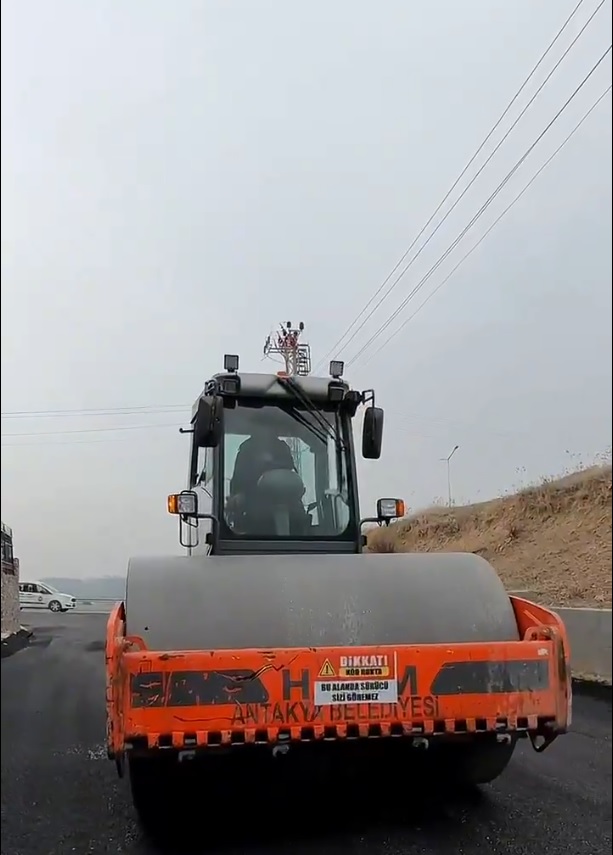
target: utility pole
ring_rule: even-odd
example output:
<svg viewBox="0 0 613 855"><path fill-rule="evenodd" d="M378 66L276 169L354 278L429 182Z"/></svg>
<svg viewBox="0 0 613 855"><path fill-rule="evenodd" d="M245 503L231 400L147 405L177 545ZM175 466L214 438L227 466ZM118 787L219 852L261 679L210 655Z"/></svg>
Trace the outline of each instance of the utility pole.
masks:
<svg viewBox="0 0 613 855"><path fill-rule="evenodd" d="M278 330L267 337L264 347L264 356L281 355L285 366L285 373L291 376L308 376L311 371L311 361L310 344L300 341L301 335L304 331L304 323L300 322L295 328L290 321L280 325Z"/></svg>
<svg viewBox="0 0 613 855"><path fill-rule="evenodd" d="M268 335L263 348L264 356L271 358L275 356L282 356L285 374L292 376L308 376L311 371L311 360L310 345L300 340L301 335L304 331L305 326L302 321L295 328L291 321L279 324L279 330ZM298 474L302 475L302 454L304 449L301 440L295 437L288 437L286 441L291 451Z"/></svg>
<svg viewBox="0 0 613 855"><path fill-rule="evenodd" d="M456 444L448 456L440 459L441 461L446 463L447 471L448 504L448 508L452 506L452 499L451 476L451 470L450 463L451 459L460 446Z"/></svg>

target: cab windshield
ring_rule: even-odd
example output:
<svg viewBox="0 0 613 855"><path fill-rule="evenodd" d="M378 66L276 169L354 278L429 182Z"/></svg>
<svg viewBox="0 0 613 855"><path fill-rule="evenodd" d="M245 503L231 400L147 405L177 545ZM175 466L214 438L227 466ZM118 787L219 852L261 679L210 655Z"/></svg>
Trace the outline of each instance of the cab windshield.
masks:
<svg viewBox="0 0 613 855"><path fill-rule="evenodd" d="M348 479L343 445L346 440L341 421L335 413L294 406L289 404L260 406L239 402L235 408L224 411L223 471L225 523L234 535L253 538L302 537L339 537L347 530L351 518Z"/></svg>

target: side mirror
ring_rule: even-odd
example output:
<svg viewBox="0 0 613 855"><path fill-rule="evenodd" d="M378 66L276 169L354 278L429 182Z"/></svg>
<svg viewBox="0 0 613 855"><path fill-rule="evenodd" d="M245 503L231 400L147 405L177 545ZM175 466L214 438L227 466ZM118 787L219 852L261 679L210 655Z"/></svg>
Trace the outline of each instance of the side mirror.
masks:
<svg viewBox="0 0 613 855"><path fill-rule="evenodd" d="M384 410L378 407L370 406L365 411L363 424L362 441L362 456L366 459L379 459L381 454L383 432Z"/></svg>
<svg viewBox="0 0 613 855"><path fill-rule="evenodd" d="M380 523L384 523L388 524L392 520L400 518L405 515L405 504L403 500L394 498L382 498L377 501L377 519Z"/></svg>
<svg viewBox="0 0 613 855"><path fill-rule="evenodd" d="M167 499L167 509L170 514L175 515L179 517L179 542L182 547L189 549L197 547L199 543L198 520L201 516L198 512L198 495L193 491L187 490L176 494L169 495Z"/></svg>
<svg viewBox="0 0 613 855"><path fill-rule="evenodd" d="M223 399L219 396L203 396L199 401L194 427L194 438L196 446L199 448L217 447L220 441L223 429Z"/></svg>

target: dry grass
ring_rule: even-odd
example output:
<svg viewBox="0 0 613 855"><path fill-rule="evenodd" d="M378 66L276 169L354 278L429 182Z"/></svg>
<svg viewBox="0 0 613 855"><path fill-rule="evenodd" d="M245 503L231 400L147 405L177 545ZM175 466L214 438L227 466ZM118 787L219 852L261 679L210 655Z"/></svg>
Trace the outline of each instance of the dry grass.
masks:
<svg viewBox="0 0 613 855"><path fill-rule="evenodd" d="M528 590L531 596L546 604L611 607L612 547L612 466L606 465L575 472L561 479L546 481L510 496L475 505L452 508L435 508L405 519L387 528L377 528L368 533L368 550L380 552L416 552L459 551L476 553L487 559L496 569L508 590Z"/></svg>

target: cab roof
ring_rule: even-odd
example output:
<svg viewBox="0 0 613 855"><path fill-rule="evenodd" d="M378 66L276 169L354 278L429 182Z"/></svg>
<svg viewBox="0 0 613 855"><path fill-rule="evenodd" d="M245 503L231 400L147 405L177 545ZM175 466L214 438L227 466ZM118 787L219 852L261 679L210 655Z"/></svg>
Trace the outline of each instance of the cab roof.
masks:
<svg viewBox="0 0 613 855"><path fill-rule="evenodd" d="M237 372L233 373L222 372L214 375L205 385L204 389L194 403L192 409L192 419L196 414L200 398L206 395L214 394L215 387L219 385L225 379L236 376L240 381L240 390L237 397L268 398L275 400L291 399L292 395L278 380L278 374ZM331 382L338 386L342 386L347 392L351 388L345 380L329 377L320 377L293 375L291 379L312 402L321 402L329 400L329 386Z"/></svg>

